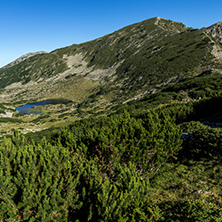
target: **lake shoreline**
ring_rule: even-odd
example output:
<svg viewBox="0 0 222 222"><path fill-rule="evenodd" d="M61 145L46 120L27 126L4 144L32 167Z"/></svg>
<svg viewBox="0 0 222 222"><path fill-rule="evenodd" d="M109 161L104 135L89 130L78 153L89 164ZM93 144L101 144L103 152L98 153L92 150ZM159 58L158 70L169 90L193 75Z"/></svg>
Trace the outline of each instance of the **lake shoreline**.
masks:
<svg viewBox="0 0 222 222"><path fill-rule="evenodd" d="M31 103L27 103L21 106L15 108L15 111L16 109L19 113L36 114L41 114L42 112L43 111L34 108L32 107L40 106L51 105L62 104L66 104L72 102L71 100L63 99L46 99L48 100L44 100L37 102Z"/></svg>

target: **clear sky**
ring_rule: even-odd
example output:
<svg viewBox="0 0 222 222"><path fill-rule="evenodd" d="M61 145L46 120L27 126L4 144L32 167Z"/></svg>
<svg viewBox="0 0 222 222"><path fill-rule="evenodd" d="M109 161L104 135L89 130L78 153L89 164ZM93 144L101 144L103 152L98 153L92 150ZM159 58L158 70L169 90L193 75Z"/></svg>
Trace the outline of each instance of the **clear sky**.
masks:
<svg viewBox="0 0 222 222"><path fill-rule="evenodd" d="M184 23L188 27L199 28L209 26L219 21L222 21L222 0L141 0L0 0L0 68L24 54L43 50L49 52L55 49L92 40L115 31L125 26L157 16L175 21Z"/></svg>

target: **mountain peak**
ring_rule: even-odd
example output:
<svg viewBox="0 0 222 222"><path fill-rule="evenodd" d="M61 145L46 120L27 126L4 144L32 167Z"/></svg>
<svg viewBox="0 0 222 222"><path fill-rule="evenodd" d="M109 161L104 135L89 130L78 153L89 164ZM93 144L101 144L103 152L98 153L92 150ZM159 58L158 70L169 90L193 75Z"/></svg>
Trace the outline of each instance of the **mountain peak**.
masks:
<svg viewBox="0 0 222 222"><path fill-rule="evenodd" d="M179 22L175 22L171 20L159 17L158 15L156 18L155 16L156 22L155 20L155 24L168 31L171 31L179 33L187 30L187 28L183 23Z"/></svg>
<svg viewBox="0 0 222 222"><path fill-rule="evenodd" d="M213 37L218 41L221 43L222 43L222 22L220 21L214 24L209 27L205 28L203 28L204 31L209 34Z"/></svg>
<svg viewBox="0 0 222 222"><path fill-rule="evenodd" d="M18 64L21 62L22 62L27 59L31 57L36 55L41 54L48 53L44 51L39 51L37 52L33 52L25 54L21 56L17 59L10 63L5 66L2 67L2 69L8 68Z"/></svg>
<svg viewBox="0 0 222 222"><path fill-rule="evenodd" d="M217 23L216 24L221 26L222 24L222 22L220 21Z"/></svg>
<svg viewBox="0 0 222 222"><path fill-rule="evenodd" d="M208 27L209 28L217 27L222 25L222 22L220 21Z"/></svg>

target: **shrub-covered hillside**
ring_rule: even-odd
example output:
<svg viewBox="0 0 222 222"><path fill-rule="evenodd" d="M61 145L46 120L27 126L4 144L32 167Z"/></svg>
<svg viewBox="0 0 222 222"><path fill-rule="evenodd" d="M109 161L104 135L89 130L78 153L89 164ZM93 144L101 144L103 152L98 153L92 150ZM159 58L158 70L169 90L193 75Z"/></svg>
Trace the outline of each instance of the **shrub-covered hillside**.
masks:
<svg viewBox="0 0 222 222"><path fill-rule="evenodd" d="M114 221L222 221L222 200L221 196L222 170L221 158L222 146L222 77L222 66L221 23L202 29L188 28L183 24L156 17L124 28L93 41L58 49L53 52L24 57L0 69L0 221ZM25 104L54 98L65 99L70 103L52 104L31 108L30 113L36 110L38 114L19 113L14 109Z"/></svg>
<svg viewBox="0 0 222 222"><path fill-rule="evenodd" d="M200 107L205 108L210 104L214 106L215 113L221 111L218 104L222 97L214 98L200 102L184 104L175 104L134 116L125 111L121 114L117 114L107 117L91 118L78 121L68 127L55 129L37 134L32 134L24 136L16 132L13 137L4 139L0 146L1 169L0 184L0 217L2 221L12 220L25 221L158 221L218 221L222 220L221 209L221 169L220 156L222 145L222 130L205 126L199 122L194 122L201 112ZM184 140L180 139L183 131L188 135ZM205 116L210 115L210 110L205 109Z"/></svg>

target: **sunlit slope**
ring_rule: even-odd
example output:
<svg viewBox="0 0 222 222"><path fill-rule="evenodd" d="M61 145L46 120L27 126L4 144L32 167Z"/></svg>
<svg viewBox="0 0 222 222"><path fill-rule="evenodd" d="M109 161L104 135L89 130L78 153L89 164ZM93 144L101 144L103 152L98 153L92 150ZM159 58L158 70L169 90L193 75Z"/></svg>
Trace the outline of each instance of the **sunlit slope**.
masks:
<svg viewBox="0 0 222 222"><path fill-rule="evenodd" d="M115 32L95 40L81 44L58 49L50 53L36 55L6 69L0 69L0 77L1 97L7 100L16 100L19 96L23 99L31 98L36 99L44 98L61 97L74 100L78 103L83 103L89 106L99 105L104 106L111 104L121 103L133 99L141 98L147 94L154 93L157 89L170 83L175 83L186 76L193 76L198 75L210 69L221 69L220 57L222 50L220 41L216 38L212 36L210 31L188 28L181 23L173 22L169 20L157 17L125 27Z"/></svg>

